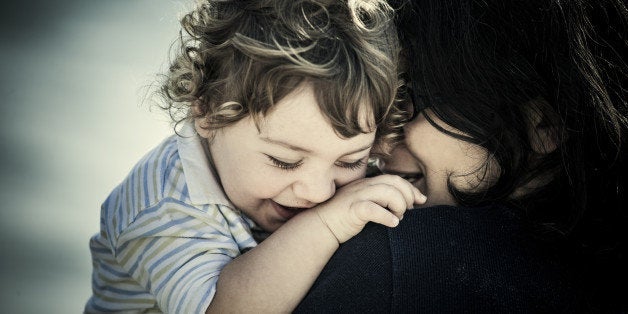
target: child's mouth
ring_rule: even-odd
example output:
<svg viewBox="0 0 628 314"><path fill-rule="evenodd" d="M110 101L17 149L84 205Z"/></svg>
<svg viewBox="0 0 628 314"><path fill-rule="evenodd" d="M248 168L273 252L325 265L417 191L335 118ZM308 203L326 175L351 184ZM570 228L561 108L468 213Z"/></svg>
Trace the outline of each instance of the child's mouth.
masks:
<svg viewBox="0 0 628 314"><path fill-rule="evenodd" d="M272 200L270 200L270 202L272 206L279 215L280 216L287 221L303 211L307 209L308 208L298 207L292 207L284 206Z"/></svg>

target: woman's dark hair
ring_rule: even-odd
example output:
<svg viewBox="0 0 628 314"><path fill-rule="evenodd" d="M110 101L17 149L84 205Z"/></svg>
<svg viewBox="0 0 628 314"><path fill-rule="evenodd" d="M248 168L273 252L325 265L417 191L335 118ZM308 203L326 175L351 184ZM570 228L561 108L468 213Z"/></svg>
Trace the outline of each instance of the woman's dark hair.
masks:
<svg viewBox="0 0 628 314"><path fill-rule="evenodd" d="M398 28L404 48L407 85L414 97L415 106L430 108L430 113L467 135L448 132L434 123L436 127L450 135L484 147L499 165L501 174L497 182L486 190L470 192L456 190L450 183L450 190L460 204L469 205L509 200L515 190L531 180L549 173L554 174L554 182L565 179L569 186L573 208L563 220L557 220L557 227L567 232L573 228L589 202L590 179L597 173L605 173L620 166L628 121L625 89L627 69L623 56L627 52L625 40L628 11L622 1L604 0L595 2L544 0L519 1L455 0L418 0L399 4ZM553 129L552 137L559 147L549 154L539 154L530 146L529 117L531 108L539 112L546 127ZM544 185L540 190L515 201L521 204L538 201L548 186Z"/></svg>
<svg viewBox="0 0 628 314"><path fill-rule="evenodd" d="M581 238L581 244L599 252L608 246L617 246L623 242L602 240L606 235L619 238L626 235L626 200L628 107L626 86L628 69L624 56L628 55L627 42L628 9L622 0L569 1L551 0L422 0L406 1L400 0L395 4L399 12L397 25L402 45L406 82L415 106L424 111L429 121L442 132L486 148L490 154L487 162L497 161L501 172L498 180L488 188L480 191L462 191L449 184L450 192L461 205L473 206L488 203L506 203L521 209L532 220L557 234ZM549 153L540 153L531 146L530 110L537 111L542 118L540 127L551 129L550 138L558 146ZM541 188L514 198L516 190L532 180L539 180ZM466 134L450 133L429 119L431 114ZM584 235L592 229L596 229L596 236Z"/></svg>

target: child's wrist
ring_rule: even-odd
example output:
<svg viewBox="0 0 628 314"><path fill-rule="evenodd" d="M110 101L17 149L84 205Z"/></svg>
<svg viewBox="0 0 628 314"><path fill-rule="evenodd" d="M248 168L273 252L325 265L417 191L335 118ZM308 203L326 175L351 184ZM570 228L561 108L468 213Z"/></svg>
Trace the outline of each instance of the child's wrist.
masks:
<svg viewBox="0 0 628 314"><path fill-rule="evenodd" d="M341 241L338 237L334 232L322 215L320 211L321 210L312 210L319 221L323 226L323 229L327 230L327 233L331 236L329 237L334 239L338 245L345 241Z"/></svg>

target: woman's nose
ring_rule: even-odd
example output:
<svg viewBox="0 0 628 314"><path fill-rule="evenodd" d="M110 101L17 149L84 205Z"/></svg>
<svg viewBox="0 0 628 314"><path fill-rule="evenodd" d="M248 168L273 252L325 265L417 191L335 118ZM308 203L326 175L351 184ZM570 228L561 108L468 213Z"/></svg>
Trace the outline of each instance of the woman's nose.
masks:
<svg viewBox="0 0 628 314"><path fill-rule="evenodd" d="M388 158L384 160L378 165L381 171L385 173L404 173L415 172L419 170L416 164L417 162L414 156L413 156L405 145L399 145L393 149Z"/></svg>

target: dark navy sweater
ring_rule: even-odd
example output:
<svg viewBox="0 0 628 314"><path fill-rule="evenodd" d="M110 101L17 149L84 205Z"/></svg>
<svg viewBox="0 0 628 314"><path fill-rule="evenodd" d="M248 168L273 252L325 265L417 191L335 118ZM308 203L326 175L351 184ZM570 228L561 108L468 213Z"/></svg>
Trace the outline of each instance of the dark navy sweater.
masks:
<svg viewBox="0 0 628 314"><path fill-rule="evenodd" d="M464 208L445 206L427 207L407 212L399 227L391 228L369 223L363 231L338 249L295 312L300 313L409 313L570 313L583 311L576 277L569 270L568 261L562 253L546 243L535 239L524 222L512 211L502 207Z"/></svg>

